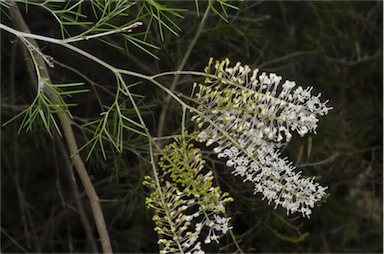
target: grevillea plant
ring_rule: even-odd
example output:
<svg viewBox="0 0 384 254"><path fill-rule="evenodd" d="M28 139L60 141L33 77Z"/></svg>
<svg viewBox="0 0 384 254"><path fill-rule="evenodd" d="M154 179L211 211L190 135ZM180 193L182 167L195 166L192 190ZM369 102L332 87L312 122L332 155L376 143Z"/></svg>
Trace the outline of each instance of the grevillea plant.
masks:
<svg viewBox="0 0 384 254"><path fill-rule="evenodd" d="M218 158L226 159L226 165L233 168L232 173L254 184L254 194L261 193L268 203L274 203L275 208L280 205L287 210L287 214L298 212L309 218L315 204L321 202L325 196L327 187L323 187L312 178L303 178L300 172L296 172L293 163L281 156L280 147L291 140L292 132L296 132L301 136L316 131L319 116L326 115L331 108L326 106L327 101L321 103L319 95L312 95L312 87L305 88L298 86L292 81L286 81L280 86L282 77L273 74L259 73L259 69L251 70L249 66L238 63L232 68L229 60L215 61L211 58L205 71L207 77L203 83L195 84L197 91L194 97L198 104L196 110L191 110L194 115L191 119L197 123L198 129L191 137L212 147ZM204 243L209 243L213 240L218 240L218 232L224 233L231 228L228 224L229 218L220 217L225 211L224 204L233 200L220 192L219 187L212 187L213 176L211 170L203 174L204 163L200 151L184 140L179 139L164 148L159 164L158 181L148 177L146 183L153 191L147 200L148 206L156 210L157 214L153 218L156 223L156 230L160 236L159 244L164 245L163 252L202 252L198 239L203 227L207 226L210 230Z"/></svg>

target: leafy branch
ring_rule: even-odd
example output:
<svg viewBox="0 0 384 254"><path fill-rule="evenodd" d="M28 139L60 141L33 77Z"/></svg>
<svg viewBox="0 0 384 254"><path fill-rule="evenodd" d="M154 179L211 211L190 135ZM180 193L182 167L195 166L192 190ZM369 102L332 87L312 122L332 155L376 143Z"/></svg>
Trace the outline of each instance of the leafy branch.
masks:
<svg viewBox="0 0 384 254"><path fill-rule="evenodd" d="M77 152L78 148L71 124L71 121L66 111L63 112L59 106L57 114L63 129L64 136L66 139L69 151L72 155L71 159L79 175L91 204L95 222L101 241L102 248L104 253L112 253L112 249L104 219L103 213L99 202L99 198L89 177L88 173L80 156ZM39 86L37 89L43 88L44 84L49 84L51 83L47 68L45 59L43 58L42 54L38 53L38 46L36 42L33 38L29 38L28 43L25 44L30 53L36 61L35 68L37 67L36 71L39 78ZM27 34L30 33L29 29L24 20L17 6L15 4L10 7L10 12L16 26ZM53 102L54 105L61 105L60 100L54 90L50 90L50 86L44 86L45 90L49 96L49 101ZM26 38L22 36L18 37L25 43ZM44 114L39 113L43 120ZM29 45L33 45L33 49L27 46ZM5 25L0 24L2 28ZM44 83L41 83L42 79Z"/></svg>

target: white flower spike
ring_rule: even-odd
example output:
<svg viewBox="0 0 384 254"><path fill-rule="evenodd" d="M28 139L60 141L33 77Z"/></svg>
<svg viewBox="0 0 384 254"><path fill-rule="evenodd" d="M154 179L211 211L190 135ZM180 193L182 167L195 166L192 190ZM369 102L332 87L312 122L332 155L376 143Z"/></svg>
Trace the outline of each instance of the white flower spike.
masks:
<svg viewBox="0 0 384 254"><path fill-rule="evenodd" d="M205 72L217 77L207 78L203 84L199 84L196 97L200 104L198 110L202 113L193 117L201 131L198 136L198 140L209 145L215 144L214 152L217 153L218 158L225 158L227 166L234 168L233 174L242 176L244 180L253 182L255 187L254 192L262 194L269 203L274 202L275 208L279 205L287 209L287 213L301 212L303 216L309 217L314 204L324 198L326 187L322 187L311 178L301 178L301 172L294 172L295 168L287 159L280 156L279 147L285 142L289 142L295 130L301 137L310 132L316 132L318 116L326 115L331 108L326 106L326 102L320 102L320 94L316 96L311 95L312 87L305 88L298 86L292 81L286 81L280 86L282 78L273 73L269 74L264 72L260 74L258 68L252 71L249 66L238 63L233 67L229 66L229 60L218 61L214 64L211 58Z"/></svg>

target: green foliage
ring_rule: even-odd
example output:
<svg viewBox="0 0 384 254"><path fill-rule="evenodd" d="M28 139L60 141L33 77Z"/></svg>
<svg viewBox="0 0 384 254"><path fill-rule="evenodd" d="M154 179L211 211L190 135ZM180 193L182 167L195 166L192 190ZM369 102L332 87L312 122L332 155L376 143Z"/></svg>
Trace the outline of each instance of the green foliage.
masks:
<svg viewBox="0 0 384 254"><path fill-rule="evenodd" d="M89 122L83 125L83 127L87 127L90 125L96 125L93 138L88 141L83 147L90 146L86 159L87 161L94 151L96 145L99 144L104 159L106 159L106 153L104 147L104 138L111 143L118 153L122 152L124 148L123 141L124 143L124 132L127 131L135 133L141 135L146 136L141 130L143 126L133 120L129 118L128 114L124 113L125 109L125 104L119 104L117 99L106 111L101 114L101 118Z"/></svg>
<svg viewBox="0 0 384 254"><path fill-rule="evenodd" d="M228 0L219 0L217 1L208 1L208 6L210 9L211 10L223 20L228 23L228 16L227 9L230 9L239 10L239 8L237 6L230 4ZM196 10L198 18L200 15L200 8L199 6L201 1L197 0L195 0ZM219 11L216 6L220 7L221 10Z"/></svg>
<svg viewBox="0 0 384 254"><path fill-rule="evenodd" d="M183 18L181 13L186 11L185 9L171 8L161 4L154 0L149 0L147 1L143 1L142 5L138 13L138 16L149 16L149 22L147 26L146 34L148 34L153 23L157 22L161 41L164 41L164 33L163 29L165 28L171 32L178 37L178 33L175 30L181 31L181 29L172 19L172 17Z"/></svg>
<svg viewBox="0 0 384 254"><path fill-rule="evenodd" d="M63 97L72 97L72 95L81 93L85 93L89 91L88 89L73 89L79 86L83 86L83 83L54 84L50 84L50 83L44 80L40 80L39 83L38 92L35 98L28 108L18 114L2 125L4 126L8 124L18 118L24 115L23 119L18 130L19 135L23 127L27 132L32 130L33 125L38 116L41 120L46 130L52 138L51 127L51 123L53 123L54 127L61 137L62 136L61 132L54 115L60 113L66 113L70 115L69 107L73 107L77 104L66 103ZM54 93L56 99L54 102L51 98L51 95L47 95L44 88L45 86L49 87L50 91ZM62 88L66 88L66 90L62 90Z"/></svg>

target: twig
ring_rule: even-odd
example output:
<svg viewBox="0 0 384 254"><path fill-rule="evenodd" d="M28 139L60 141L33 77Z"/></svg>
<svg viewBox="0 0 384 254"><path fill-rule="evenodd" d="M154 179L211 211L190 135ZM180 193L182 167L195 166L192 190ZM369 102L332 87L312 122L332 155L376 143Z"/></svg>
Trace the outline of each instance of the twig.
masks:
<svg viewBox="0 0 384 254"><path fill-rule="evenodd" d="M131 32L133 28L135 28L143 24L142 22L136 22L132 24L125 27L107 31L102 33L99 33L87 36L81 37L74 37L67 39L63 40L63 42L68 43L79 42L77 41L87 40L104 36L122 32L124 31Z"/></svg>
<svg viewBox="0 0 384 254"><path fill-rule="evenodd" d="M54 63L58 65L75 73L85 80L91 85L96 97L99 104L100 109L103 110L103 105L101 101L100 97L96 89L96 86L100 87L102 89L108 93L113 95L110 91L103 86L99 85L95 82L93 81L84 74L74 68L67 65L58 61L59 60L54 59Z"/></svg>
<svg viewBox="0 0 384 254"><path fill-rule="evenodd" d="M14 144L13 153L13 168L14 176L12 173L11 175L14 179L17 191L21 215L21 220L28 248L30 247L30 243L27 220L24 210L24 204L22 196L22 192L20 187L19 178L19 156L18 158L19 150L19 144L17 136L17 123L13 121L12 125L14 130L13 135L13 146ZM19 43L19 40L17 40L12 47L11 53L10 70L10 79L11 97L12 101L16 101L15 77L15 69L16 49ZM12 114L16 115L16 108L11 108Z"/></svg>
<svg viewBox="0 0 384 254"><path fill-rule="evenodd" d="M28 251L22 247L22 245L18 243L19 242L10 235L1 227L0 229L2 234L3 234L10 239L12 243L15 243L13 244L19 248L19 249L25 253L29 253L29 251Z"/></svg>

